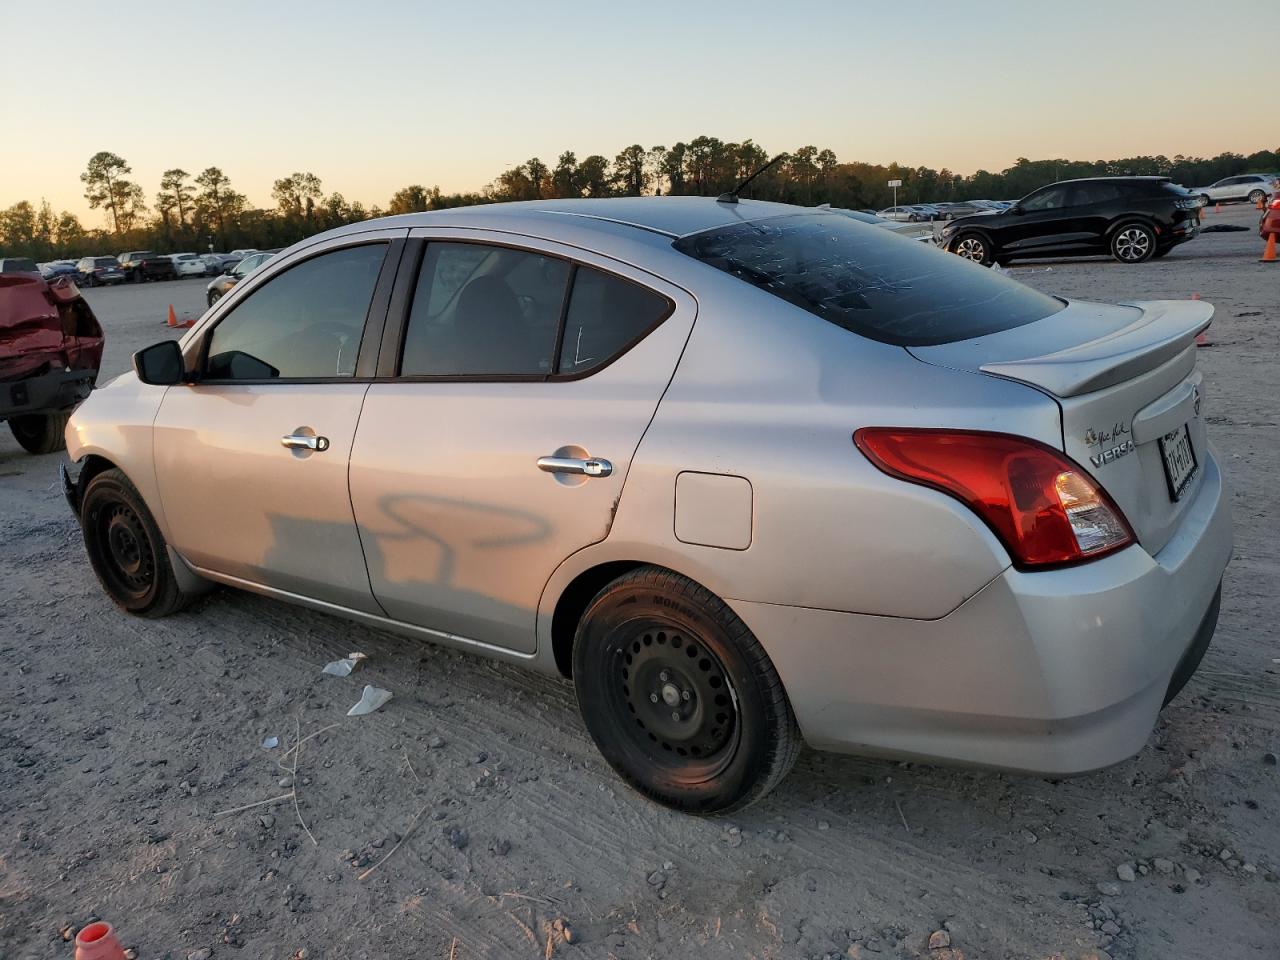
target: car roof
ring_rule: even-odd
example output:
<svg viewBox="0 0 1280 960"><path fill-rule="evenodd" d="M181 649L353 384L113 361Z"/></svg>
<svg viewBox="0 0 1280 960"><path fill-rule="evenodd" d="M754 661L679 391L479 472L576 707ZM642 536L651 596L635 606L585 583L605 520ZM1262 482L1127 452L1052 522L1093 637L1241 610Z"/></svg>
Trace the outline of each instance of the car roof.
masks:
<svg viewBox="0 0 1280 960"><path fill-rule="evenodd" d="M409 227L452 226L518 230L535 227L538 234L554 236L558 223L580 227L595 224L608 233L607 225L623 225L674 239L714 228L775 216L821 211L784 204L744 199L737 203L724 203L710 197L653 197L566 199L486 204L394 216L341 227L325 236L336 236L382 227Z"/></svg>

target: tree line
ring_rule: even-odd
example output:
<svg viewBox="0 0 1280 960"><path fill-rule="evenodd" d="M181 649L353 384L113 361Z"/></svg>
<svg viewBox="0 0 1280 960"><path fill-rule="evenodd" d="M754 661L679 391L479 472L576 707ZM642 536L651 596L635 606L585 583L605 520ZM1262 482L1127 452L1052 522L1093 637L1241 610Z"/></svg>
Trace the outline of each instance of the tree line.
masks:
<svg viewBox="0 0 1280 960"><path fill-rule="evenodd" d="M443 194L437 186L409 185L393 193L385 208L347 201L340 192L325 193L320 178L310 172L297 172L273 181L272 208L253 207L220 168L212 165L194 175L180 168L165 170L151 204L126 159L105 150L92 156L80 177L90 208L103 211L104 226L88 230L74 214L23 200L0 212L0 255L29 256L39 261L137 249L164 251L282 247L326 229L381 216L503 201L658 194L714 196L731 189L770 160L770 153L750 139L737 143L703 135L670 147L630 145L610 159L597 153L579 159L573 151L564 151L552 166L536 157L505 171L479 191ZM1144 156L1105 161L1033 160L1021 158L1000 173L981 170L966 176L943 169L839 160L833 151L807 144L788 153L749 185L743 196L797 204L879 209L893 202L887 180L902 180L897 196L899 203L934 202L969 199L1015 199L1056 180L1109 175L1163 175L1190 187L1245 172L1280 172L1280 148L1246 155L1227 151L1212 158Z"/></svg>

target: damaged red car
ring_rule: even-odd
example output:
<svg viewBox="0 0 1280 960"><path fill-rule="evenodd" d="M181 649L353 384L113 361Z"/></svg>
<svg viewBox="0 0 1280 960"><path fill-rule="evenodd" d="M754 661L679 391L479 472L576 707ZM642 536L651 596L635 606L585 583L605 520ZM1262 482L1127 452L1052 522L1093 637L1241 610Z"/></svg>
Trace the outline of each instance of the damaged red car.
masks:
<svg viewBox="0 0 1280 960"><path fill-rule="evenodd" d="M104 347L103 330L73 281L65 278L47 282L36 272L0 272L0 421L6 421L21 447L34 454L50 453L64 447L64 428L72 410L95 386Z"/></svg>

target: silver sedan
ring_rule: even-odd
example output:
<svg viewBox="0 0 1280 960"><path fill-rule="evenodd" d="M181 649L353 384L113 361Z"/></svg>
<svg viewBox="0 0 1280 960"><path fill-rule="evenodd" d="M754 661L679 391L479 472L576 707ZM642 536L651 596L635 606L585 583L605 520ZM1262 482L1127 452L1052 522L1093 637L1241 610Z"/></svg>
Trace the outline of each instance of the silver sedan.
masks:
<svg viewBox="0 0 1280 960"><path fill-rule="evenodd" d="M236 286L183 337L139 351L134 370L94 393L69 422L66 486L95 573L120 608L143 617L170 614L213 583L240 588L573 679L588 731L618 775L655 800L694 813L725 811L758 799L785 777L803 740L820 749L964 763L1057 776L1113 765L1142 748L1162 707L1192 675L1213 633L1232 536L1224 480L1205 432L1194 339L1213 317L1205 302L1067 303L968 262L833 212L748 201L650 197L481 206L354 224L292 246Z"/></svg>

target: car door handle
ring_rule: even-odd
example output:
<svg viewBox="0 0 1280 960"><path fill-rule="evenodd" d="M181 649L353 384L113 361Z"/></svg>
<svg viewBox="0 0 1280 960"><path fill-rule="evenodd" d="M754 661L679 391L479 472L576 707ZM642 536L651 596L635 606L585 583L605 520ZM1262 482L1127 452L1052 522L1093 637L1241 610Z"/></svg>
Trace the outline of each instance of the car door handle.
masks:
<svg viewBox="0 0 1280 960"><path fill-rule="evenodd" d="M537 460L537 467L544 472L580 475L591 477L607 477L611 475L613 467L610 461L598 458L584 459L549 456L544 456Z"/></svg>
<svg viewBox="0 0 1280 960"><path fill-rule="evenodd" d="M281 443L284 447L292 449L303 449L321 452L329 448L330 443L328 437L309 435L294 434L281 437Z"/></svg>

